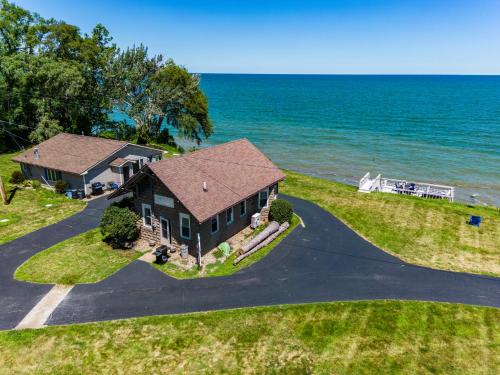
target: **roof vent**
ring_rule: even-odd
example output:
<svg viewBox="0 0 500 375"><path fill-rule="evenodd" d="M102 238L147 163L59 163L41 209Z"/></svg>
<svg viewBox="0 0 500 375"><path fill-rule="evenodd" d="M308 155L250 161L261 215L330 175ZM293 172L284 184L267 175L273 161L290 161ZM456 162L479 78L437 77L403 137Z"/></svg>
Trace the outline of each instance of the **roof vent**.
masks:
<svg viewBox="0 0 500 375"><path fill-rule="evenodd" d="M203 183L203 189L205 192L208 191L207 183L205 180Z"/></svg>
<svg viewBox="0 0 500 375"><path fill-rule="evenodd" d="M38 160L40 157L39 153L39 149L38 148L34 148L33 152L34 154L35 159Z"/></svg>

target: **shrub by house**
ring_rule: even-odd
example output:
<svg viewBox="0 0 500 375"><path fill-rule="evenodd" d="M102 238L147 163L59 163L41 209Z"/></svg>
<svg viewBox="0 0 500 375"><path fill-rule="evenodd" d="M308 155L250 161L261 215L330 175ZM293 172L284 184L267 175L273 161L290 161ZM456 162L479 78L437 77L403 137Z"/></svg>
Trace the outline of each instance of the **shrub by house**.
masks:
<svg viewBox="0 0 500 375"><path fill-rule="evenodd" d="M9 180L10 183L15 184L19 184L23 182L24 182L25 178L21 171L16 170L14 171L13 171Z"/></svg>
<svg viewBox="0 0 500 375"><path fill-rule="evenodd" d="M57 180L54 186L55 190L57 193L64 194L68 188L68 184L67 182L62 180Z"/></svg>
<svg viewBox="0 0 500 375"><path fill-rule="evenodd" d="M277 199L272 202L270 209L269 215L271 221L276 221L280 224L283 224L285 221L290 223L293 215L293 207L291 203L285 200L281 199Z"/></svg>
<svg viewBox="0 0 500 375"><path fill-rule="evenodd" d="M137 220L140 219L138 215L129 209L116 206L111 206L106 208L101 219L100 223L104 241L109 243L114 248L124 248L127 244L136 240L139 235L139 231L136 225Z"/></svg>

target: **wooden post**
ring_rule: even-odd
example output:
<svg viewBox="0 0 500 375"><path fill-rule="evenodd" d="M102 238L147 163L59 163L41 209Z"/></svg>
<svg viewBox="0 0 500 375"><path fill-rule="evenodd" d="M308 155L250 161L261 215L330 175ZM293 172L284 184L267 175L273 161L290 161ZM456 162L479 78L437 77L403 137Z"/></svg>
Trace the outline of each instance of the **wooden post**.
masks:
<svg viewBox="0 0 500 375"><path fill-rule="evenodd" d="M7 197L3 182L1 175L0 177L0 194L4 205L6 205L8 204Z"/></svg>
<svg viewBox="0 0 500 375"><path fill-rule="evenodd" d="M197 233L197 244L198 256L198 260L197 258L199 268L203 267L202 266L201 261L201 240L200 233Z"/></svg>

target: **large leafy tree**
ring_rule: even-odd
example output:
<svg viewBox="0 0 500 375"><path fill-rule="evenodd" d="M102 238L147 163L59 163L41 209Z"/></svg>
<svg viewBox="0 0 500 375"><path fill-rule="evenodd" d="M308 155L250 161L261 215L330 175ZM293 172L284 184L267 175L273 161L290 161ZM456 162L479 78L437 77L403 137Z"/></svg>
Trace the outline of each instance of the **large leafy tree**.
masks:
<svg viewBox="0 0 500 375"><path fill-rule="evenodd" d="M140 45L123 51L115 60L111 69L112 85L115 89L116 107L133 119L136 125L139 144L161 138L168 125L178 130L180 135L198 143L212 134L212 125L208 116L208 102L200 87L200 76L189 73L184 67L177 65L171 60L163 61L162 55L149 57L146 46Z"/></svg>
<svg viewBox="0 0 500 375"><path fill-rule="evenodd" d="M199 76L190 74L186 69L169 60L164 61L162 56L149 57L145 46L134 47L120 53L105 27L97 24L90 35L80 33L78 27L52 19L45 19L5 0L0 1L0 152L16 147L17 143L27 139L33 142L40 142L62 131L90 134L104 130L117 136L130 133L123 131L123 122L110 121L109 114L111 110L121 110L135 122L139 143L169 139L167 127L177 128L179 134L199 143L211 134L212 129L208 114L207 100L200 88Z"/></svg>
<svg viewBox="0 0 500 375"><path fill-rule="evenodd" d="M82 35L77 27L51 19L47 20L6 1L2 0L0 11L0 121L0 152L13 147L13 133L18 140L29 139L34 142L39 142L61 131L89 134L96 124L106 121L108 112L111 108L111 90L105 78L116 52L108 32L102 25L97 25L90 35Z"/></svg>

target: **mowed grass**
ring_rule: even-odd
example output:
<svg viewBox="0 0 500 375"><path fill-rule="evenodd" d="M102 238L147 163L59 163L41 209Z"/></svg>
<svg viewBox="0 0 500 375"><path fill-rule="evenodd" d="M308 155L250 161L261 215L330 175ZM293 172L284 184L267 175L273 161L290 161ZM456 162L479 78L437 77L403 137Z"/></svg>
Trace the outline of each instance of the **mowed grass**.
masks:
<svg viewBox="0 0 500 375"><path fill-rule="evenodd" d="M44 188L34 189L21 188L14 191L15 187L8 182L13 171L20 170L19 165L10 160L18 153L0 154L0 175L2 176L5 188L8 196L13 195L11 202L7 205L3 205L0 200L0 221L6 219L8 220L0 223L0 244L7 242L43 227L59 221L81 210L85 207L85 203L81 201L69 199Z"/></svg>
<svg viewBox="0 0 500 375"><path fill-rule="evenodd" d="M500 370L500 309L460 305L416 302L376 301L367 302L332 303L254 308L182 315L152 317L70 326L51 327L35 330L11 331L0 332L0 374L83 374L110 373L130 374L151 373L180 374L403 374L498 374Z"/></svg>
<svg viewBox="0 0 500 375"><path fill-rule="evenodd" d="M259 261L271 252L287 235L293 231L300 222L299 218L295 214L292 218L289 228L274 240L273 242L247 257L234 266L233 263L236 257L236 253L234 250L224 261L220 261L207 265L205 269L201 271L196 266L188 270L184 270L174 264L168 262L161 265L153 263L153 266L163 272L173 277L180 279L184 279L204 277L208 277L225 276L230 275Z"/></svg>
<svg viewBox="0 0 500 375"><path fill-rule="evenodd" d="M61 242L31 257L16 270L14 277L18 280L32 282L71 285L81 283L92 283L104 279L139 257L142 253L131 250L112 249L108 244L102 242L102 236L99 229L95 229Z"/></svg>
<svg viewBox="0 0 500 375"><path fill-rule="evenodd" d="M366 239L388 252L410 263L441 269L500 276L500 209L493 207L471 206L464 204L384 193L374 193L368 194L358 193L356 188L343 184L303 175L292 171L286 171L286 181L281 187L281 192L311 201L329 211ZM466 224L470 214L481 215L483 219L480 228Z"/></svg>

